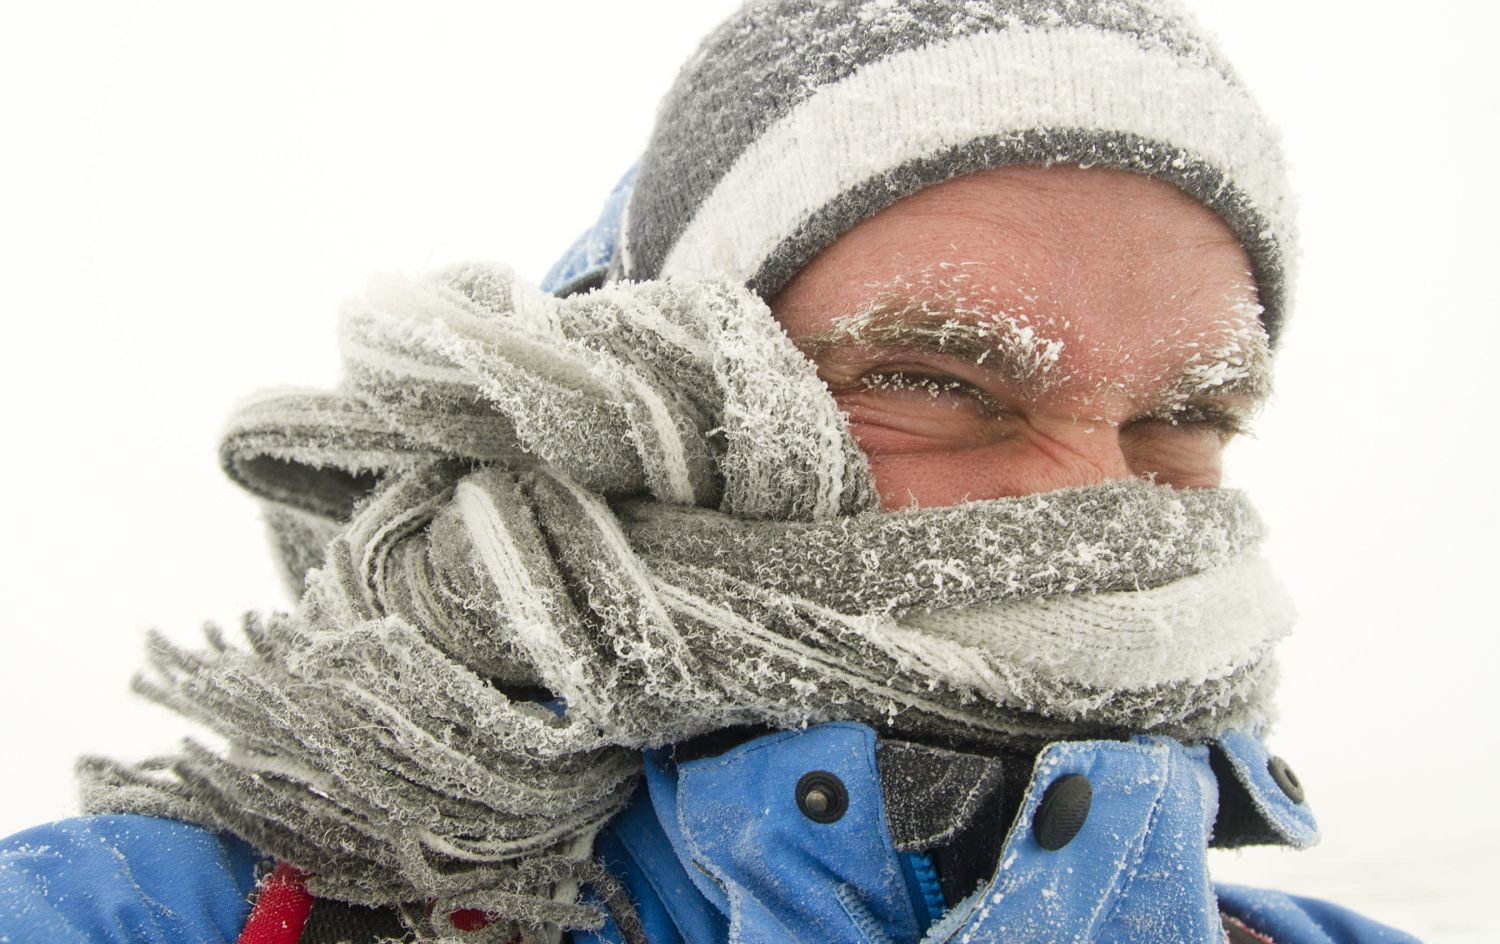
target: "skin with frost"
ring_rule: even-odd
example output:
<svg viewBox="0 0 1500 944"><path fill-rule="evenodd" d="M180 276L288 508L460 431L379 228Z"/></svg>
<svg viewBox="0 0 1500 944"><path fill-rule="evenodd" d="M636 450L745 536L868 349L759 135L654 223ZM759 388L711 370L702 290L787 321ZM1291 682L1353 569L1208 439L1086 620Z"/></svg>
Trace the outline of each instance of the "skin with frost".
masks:
<svg viewBox="0 0 1500 944"><path fill-rule="evenodd" d="M1002 167L931 186L863 221L824 250L772 301L772 310L793 341L814 361L867 455L885 507L930 506L1019 495L1136 476L1183 488L1218 486L1225 443L1244 428L1269 391L1269 350L1246 254L1225 222L1201 204L1162 181L1114 169Z"/></svg>

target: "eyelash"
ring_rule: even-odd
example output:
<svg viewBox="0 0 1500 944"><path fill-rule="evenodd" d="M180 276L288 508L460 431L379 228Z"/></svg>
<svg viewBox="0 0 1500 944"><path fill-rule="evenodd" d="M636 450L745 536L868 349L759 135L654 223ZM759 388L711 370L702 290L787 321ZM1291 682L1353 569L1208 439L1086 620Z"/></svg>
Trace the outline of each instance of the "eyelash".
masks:
<svg viewBox="0 0 1500 944"><path fill-rule="evenodd" d="M1006 412L994 399L982 390L968 383L946 375L928 375L896 371L877 371L864 374L858 380L859 389L866 391L883 389L922 390L928 392L933 399L945 394L956 394L972 400L988 414L999 416Z"/></svg>
<svg viewBox="0 0 1500 944"><path fill-rule="evenodd" d="M1247 416L1206 405L1188 405L1176 406L1160 412L1148 415L1132 422L1157 422L1175 426L1196 426L1208 428L1218 433L1226 440L1235 436L1251 433L1251 425Z"/></svg>

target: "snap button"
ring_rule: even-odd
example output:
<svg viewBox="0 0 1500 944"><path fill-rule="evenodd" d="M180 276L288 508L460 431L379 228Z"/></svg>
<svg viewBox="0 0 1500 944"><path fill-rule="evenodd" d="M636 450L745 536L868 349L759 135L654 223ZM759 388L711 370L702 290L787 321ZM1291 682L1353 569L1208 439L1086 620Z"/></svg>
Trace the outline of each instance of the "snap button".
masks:
<svg viewBox="0 0 1500 944"><path fill-rule="evenodd" d="M1092 804L1092 788L1086 777L1080 774L1070 774L1059 779L1049 787L1040 804L1033 822L1033 832L1038 843L1044 850L1055 851L1064 847L1074 839L1087 819Z"/></svg>
<svg viewBox="0 0 1500 944"><path fill-rule="evenodd" d="M813 771L800 778L796 787L796 796L799 809L811 820L821 823L831 823L840 819L848 809L848 793L841 781L834 774L824 771Z"/></svg>
<svg viewBox="0 0 1500 944"><path fill-rule="evenodd" d="M1282 758L1273 755L1268 762L1269 773L1276 784L1293 803L1300 804L1305 801L1305 792L1296 775Z"/></svg>

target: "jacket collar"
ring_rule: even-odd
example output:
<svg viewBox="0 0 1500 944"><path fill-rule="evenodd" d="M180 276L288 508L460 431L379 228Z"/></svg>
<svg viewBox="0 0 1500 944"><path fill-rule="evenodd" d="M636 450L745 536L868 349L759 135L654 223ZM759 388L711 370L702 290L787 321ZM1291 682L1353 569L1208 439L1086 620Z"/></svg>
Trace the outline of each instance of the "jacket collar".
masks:
<svg viewBox="0 0 1500 944"><path fill-rule="evenodd" d="M1222 926L1206 863L1206 847L1273 842L1303 847L1317 838L1312 815L1259 739L1247 733L1230 733L1207 745L1188 746L1160 736L1120 741L1057 742L1044 748L1029 771L1012 823L987 838L998 848L1001 867L957 899L933 894L933 852L953 836L931 824L914 832L938 837L931 849L913 848L911 824L891 821L907 798L893 801L881 753L895 749L862 724L837 723L759 736L715 755L677 762L668 750L649 753L646 767L650 806L693 894L679 895L667 907L695 912L689 921L704 926L728 923L743 944L808 940L835 942L946 941L977 935L1009 940L1056 939L1140 938L1145 927L1174 929L1167 939L1222 940ZM962 764L933 755L932 778L981 786L988 775L984 763ZM925 795L963 804L964 790L927 790Z"/></svg>

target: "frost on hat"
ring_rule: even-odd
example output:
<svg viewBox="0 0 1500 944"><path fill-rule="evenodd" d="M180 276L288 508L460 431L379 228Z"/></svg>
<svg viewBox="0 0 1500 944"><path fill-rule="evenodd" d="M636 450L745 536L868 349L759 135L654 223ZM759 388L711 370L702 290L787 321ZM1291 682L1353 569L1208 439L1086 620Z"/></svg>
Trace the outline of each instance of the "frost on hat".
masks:
<svg viewBox="0 0 1500 944"><path fill-rule="evenodd" d="M706 38L663 101L625 213L611 275L626 278L727 278L740 281L768 300L806 263L853 225L908 195L949 178L1005 165L1066 163L1128 169L1170 182L1214 210L1231 226L1250 256L1268 331L1274 341L1286 313L1294 235L1293 208L1277 134L1209 38L1180 5L1166 0L761 0L750 3Z"/></svg>

